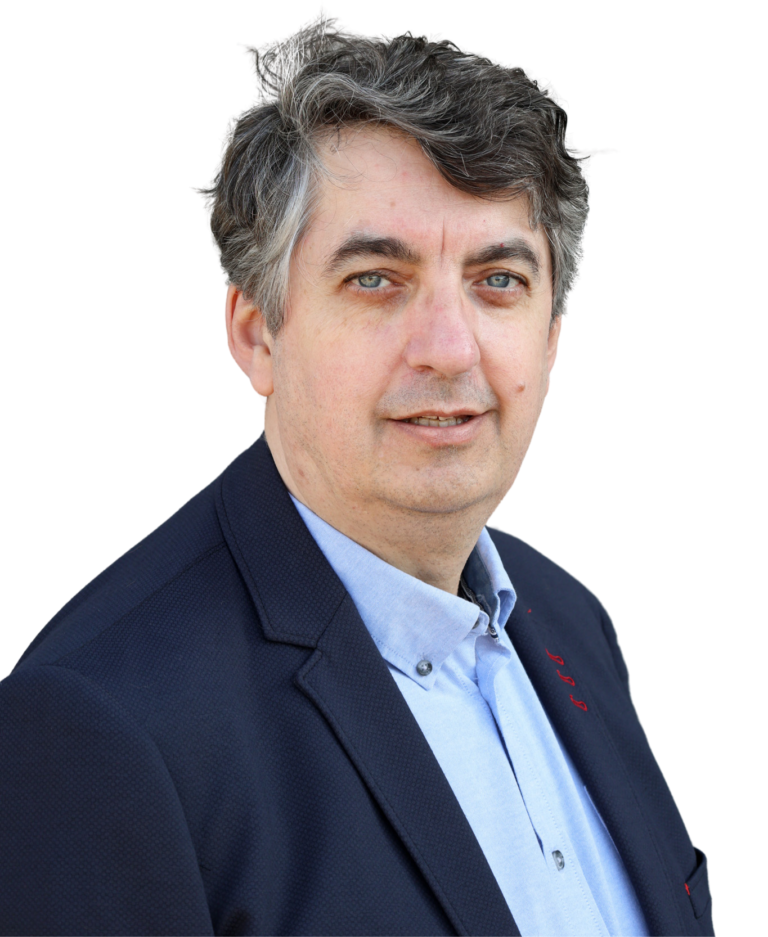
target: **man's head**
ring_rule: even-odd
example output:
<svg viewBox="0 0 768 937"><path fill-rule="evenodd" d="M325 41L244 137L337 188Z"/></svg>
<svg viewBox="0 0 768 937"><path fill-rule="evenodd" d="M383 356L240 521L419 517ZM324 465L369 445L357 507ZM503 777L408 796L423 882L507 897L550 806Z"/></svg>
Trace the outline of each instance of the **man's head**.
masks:
<svg viewBox="0 0 768 937"><path fill-rule="evenodd" d="M538 419L555 355L565 294L573 278L586 209L586 188L577 165L564 148L565 114L518 70L506 70L445 44L405 37L386 42L330 34L317 27L259 58L261 76L274 98L245 115L236 126L214 190L213 226L231 282L227 308L231 350L257 391L268 397L266 434L280 470L295 495L344 532L383 555L388 551L375 538L398 539L395 530L415 524L406 539L441 517L474 537L514 480Z"/></svg>

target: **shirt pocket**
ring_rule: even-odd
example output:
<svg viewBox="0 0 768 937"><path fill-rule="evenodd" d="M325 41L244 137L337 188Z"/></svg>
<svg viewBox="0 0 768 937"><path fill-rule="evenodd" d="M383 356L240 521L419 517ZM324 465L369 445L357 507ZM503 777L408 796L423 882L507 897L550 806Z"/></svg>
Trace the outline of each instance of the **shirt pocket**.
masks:
<svg viewBox="0 0 768 937"><path fill-rule="evenodd" d="M711 900L708 882L707 861L705 854L698 849L694 847L697 862L694 872L687 880L685 886L690 899L694 915L697 920L702 918L710 910Z"/></svg>

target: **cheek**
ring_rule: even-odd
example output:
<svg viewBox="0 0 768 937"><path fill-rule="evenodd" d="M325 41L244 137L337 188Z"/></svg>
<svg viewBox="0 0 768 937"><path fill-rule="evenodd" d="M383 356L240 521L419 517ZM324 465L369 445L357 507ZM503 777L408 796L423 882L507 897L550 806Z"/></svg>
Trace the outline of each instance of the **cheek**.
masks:
<svg viewBox="0 0 768 937"><path fill-rule="evenodd" d="M546 337L540 329L511 326L507 323L488 330L483 339L482 367L489 382L500 400L515 404L540 398L547 385L547 346Z"/></svg>
<svg viewBox="0 0 768 937"><path fill-rule="evenodd" d="M351 329L337 328L303 336L302 340L285 349L277 369L281 386L289 392L282 397L290 402L292 409L300 408L305 415L311 413L315 425L326 427L327 431L339 432L370 421L379 400L387 387L387 378L393 366L386 353L387 343L383 336L359 331L355 334Z"/></svg>

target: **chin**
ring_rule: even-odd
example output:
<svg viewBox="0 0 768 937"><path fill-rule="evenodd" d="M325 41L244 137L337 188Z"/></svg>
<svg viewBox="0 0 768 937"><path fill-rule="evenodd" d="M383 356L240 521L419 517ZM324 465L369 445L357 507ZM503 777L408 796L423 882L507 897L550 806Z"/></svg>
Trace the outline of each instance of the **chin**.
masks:
<svg viewBox="0 0 768 937"><path fill-rule="evenodd" d="M498 486L473 476L467 477L465 473L461 473L463 477L458 478L452 477L436 479L425 479L421 477L405 480L400 484L388 484L382 487L381 494L384 500L402 510L431 515L453 514L474 508L485 502L489 503L488 513L490 513L503 495Z"/></svg>

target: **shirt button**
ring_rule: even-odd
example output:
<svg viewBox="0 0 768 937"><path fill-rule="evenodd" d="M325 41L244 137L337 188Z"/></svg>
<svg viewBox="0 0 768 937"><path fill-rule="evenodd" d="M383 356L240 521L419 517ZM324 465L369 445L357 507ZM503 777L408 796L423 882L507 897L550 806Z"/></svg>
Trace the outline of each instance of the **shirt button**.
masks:
<svg viewBox="0 0 768 937"><path fill-rule="evenodd" d="M495 628L491 625L488 625L488 630L490 634L493 638L497 638L497 632Z"/></svg>
<svg viewBox="0 0 768 937"><path fill-rule="evenodd" d="M558 850L556 850L551 853L558 871L560 871L563 869L565 864L563 854Z"/></svg>
<svg viewBox="0 0 768 937"><path fill-rule="evenodd" d="M420 661L416 666L417 671L420 676L425 677L431 673L432 669L432 663L425 659Z"/></svg>

